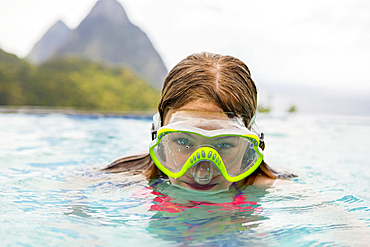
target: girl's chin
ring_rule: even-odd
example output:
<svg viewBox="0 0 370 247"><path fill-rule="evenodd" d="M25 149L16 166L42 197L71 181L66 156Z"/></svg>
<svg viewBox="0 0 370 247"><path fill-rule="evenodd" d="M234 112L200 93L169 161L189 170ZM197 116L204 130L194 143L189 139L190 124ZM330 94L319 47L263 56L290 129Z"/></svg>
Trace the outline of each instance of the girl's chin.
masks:
<svg viewBox="0 0 370 247"><path fill-rule="evenodd" d="M183 182L186 186L187 187L193 190L207 191L211 191L213 189L218 185L216 184L210 184L202 185L195 183L191 183Z"/></svg>

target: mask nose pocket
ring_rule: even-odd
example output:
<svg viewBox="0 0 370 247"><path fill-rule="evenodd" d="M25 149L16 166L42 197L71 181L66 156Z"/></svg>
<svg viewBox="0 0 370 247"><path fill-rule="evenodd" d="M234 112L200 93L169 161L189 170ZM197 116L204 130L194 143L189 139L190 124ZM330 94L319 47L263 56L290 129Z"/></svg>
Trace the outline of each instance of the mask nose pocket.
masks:
<svg viewBox="0 0 370 247"><path fill-rule="evenodd" d="M192 168L192 173L191 171L194 180L199 184L200 184L204 185L209 183L212 179L214 175L215 168L213 164L211 162L207 161L201 161L193 167Z"/></svg>

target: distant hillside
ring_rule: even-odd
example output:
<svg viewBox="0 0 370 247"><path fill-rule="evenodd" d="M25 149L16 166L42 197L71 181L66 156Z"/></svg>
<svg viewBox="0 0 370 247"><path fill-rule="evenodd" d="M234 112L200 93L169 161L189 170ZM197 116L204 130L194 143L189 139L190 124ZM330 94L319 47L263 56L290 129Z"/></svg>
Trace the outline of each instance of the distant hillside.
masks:
<svg viewBox="0 0 370 247"><path fill-rule="evenodd" d="M22 84L27 84L30 76L34 73L34 67L28 63L20 59L16 56L12 54L7 53L0 49L0 105L15 104L23 105L26 104L23 96L25 93L22 88Z"/></svg>
<svg viewBox="0 0 370 247"><path fill-rule="evenodd" d="M68 31L63 23L59 22L53 26L35 46L27 58L31 62L38 64L46 61L52 57L81 57L89 59L95 62L102 62L106 64L111 64L129 67L136 73L157 88L161 88L164 79L167 73L167 70L160 56L153 46L146 34L136 26L130 22L121 4L115 0L99 0L88 15L75 30Z"/></svg>
<svg viewBox="0 0 370 247"><path fill-rule="evenodd" d="M23 61L23 60L18 58L16 55L12 54L6 52L0 48L0 63L4 64L8 64L10 66L24 64L28 64L28 63Z"/></svg>
<svg viewBox="0 0 370 247"><path fill-rule="evenodd" d="M128 69L107 67L100 64L87 61L75 58L68 58L55 60L51 60L39 66L34 66L12 55L0 50L0 105L19 105L40 106L73 107L78 109L112 111L130 111L154 109L159 101L159 91L148 84L143 80L138 77Z"/></svg>

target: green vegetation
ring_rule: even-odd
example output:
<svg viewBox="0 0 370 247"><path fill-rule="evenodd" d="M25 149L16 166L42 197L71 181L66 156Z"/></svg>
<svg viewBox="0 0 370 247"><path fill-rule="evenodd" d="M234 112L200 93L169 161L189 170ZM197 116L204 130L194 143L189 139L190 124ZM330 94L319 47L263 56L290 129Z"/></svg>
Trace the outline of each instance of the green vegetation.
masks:
<svg viewBox="0 0 370 247"><path fill-rule="evenodd" d="M40 66L34 66L20 59L13 55L6 53L0 49L0 105L19 105L38 106L71 107L78 109L106 111L128 111L147 110L156 108L160 96L159 91L150 86L147 82L136 76L131 70L124 68L113 68L76 58L60 59L50 61Z"/></svg>
<svg viewBox="0 0 370 247"><path fill-rule="evenodd" d="M270 106L266 106L262 104L260 104L259 106L258 104L257 111L257 112L262 113L270 113L271 109L271 108Z"/></svg>
<svg viewBox="0 0 370 247"><path fill-rule="evenodd" d="M293 113L297 112L297 107L295 105L291 105L288 110L288 113Z"/></svg>
<svg viewBox="0 0 370 247"><path fill-rule="evenodd" d="M258 104L257 108L257 112L262 113L266 113L266 114L270 113L272 109L271 104L272 100L272 96L270 94L265 101Z"/></svg>

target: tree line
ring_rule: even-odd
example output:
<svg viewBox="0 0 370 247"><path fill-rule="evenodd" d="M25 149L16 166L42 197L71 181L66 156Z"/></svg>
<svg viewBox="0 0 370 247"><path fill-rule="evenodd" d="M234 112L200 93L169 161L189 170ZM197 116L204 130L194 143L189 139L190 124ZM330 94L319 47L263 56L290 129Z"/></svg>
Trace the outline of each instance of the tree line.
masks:
<svg viewBox="0 0 370 247"><path fill-rule="evenodd" d="M0 49L0 105L25 106L41 106L64 107L72 107L77 109L107 111L126 111L147 110L156 108L160 95L159 91L137 76L128 68L104 66L98 63L84 60L80 58L66 58L50 61L38 66L33 65L11 54L6 53Z"/></svg>

